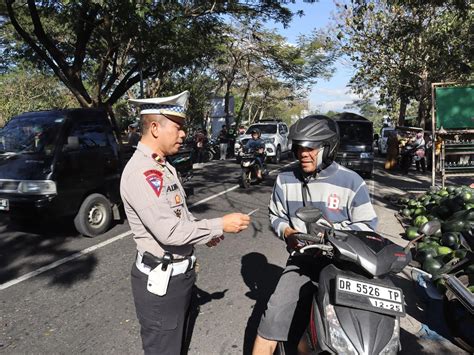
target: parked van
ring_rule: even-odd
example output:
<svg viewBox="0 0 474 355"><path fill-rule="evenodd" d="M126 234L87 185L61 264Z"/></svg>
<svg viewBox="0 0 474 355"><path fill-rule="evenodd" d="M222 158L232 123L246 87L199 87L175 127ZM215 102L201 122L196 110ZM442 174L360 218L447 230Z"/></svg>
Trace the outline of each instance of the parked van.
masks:
<svg viewBox="0 0 474 355"><path fill-rule="evenodd" d="M340 136L340 144L338 152L336 156L336 160L339 164L355 171L367 177L371 177L372 175L374 164L373 141L373 123L362 116L353 113L345 112L333 117L338 124Z"/></svg>
<svg viewBox="0 0 474 355"><path fill-rule="evenodd" d="M0 131L0 212L15 217L26 217L30 219L41 219L45 217L73 216L76 230L83 235L92 237L106 232L111 226L113 219L121 218L120 178L123 167L134 151L130 146L122 150L113 131L111 123L105 111L96 109L73 109L67 110L28 112L12 118ZM176 169L184 175L192 174L192 164L189 151L183 150L170 158L170 162L175 164Z"/></svg>

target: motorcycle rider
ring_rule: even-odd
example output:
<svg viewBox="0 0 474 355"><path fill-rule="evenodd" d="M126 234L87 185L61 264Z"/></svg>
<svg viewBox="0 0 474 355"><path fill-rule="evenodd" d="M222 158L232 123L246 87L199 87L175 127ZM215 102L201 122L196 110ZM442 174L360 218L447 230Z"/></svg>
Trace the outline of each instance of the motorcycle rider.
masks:
<svg viewBox="0 0 474 355"><path fill-rule="evenodd" d="M262 180L262 173L264 170L264 155L265 145L264 141L260 138L261 136L260 129L254 128L251 132L251 138L246 144L245 149L249 151L254 151L256 160L260 168L257 172L257 178Z"/></svg>
<svg viewBox="0 0 474 355"><path fill-rule="evenodd" d="M333 223L335 229L352 230L375 230L377 223L377 217L370 200L368 189L363 179L356 173L334 162L339 143L339 134L336 122L328 117L320 115L311 115L300 120L290 127L289 138L292 142L292 149L300 164L292 170L278 174L269 205L270 222L276 234L287 243L289 249L296 249L305 245L292 235L298 232L308 233L305 223L295 216L296 210L301 207L311 205L320 209L323 213L324 218ZM252 354L273 354L278 341L286 342L287 354L295 353L297 346L300 353L305 353L306 349L298 343L308 324L312 299L320 270L327 265L327 259L305 255L289 256L288 261L259 325Z"/></svg>

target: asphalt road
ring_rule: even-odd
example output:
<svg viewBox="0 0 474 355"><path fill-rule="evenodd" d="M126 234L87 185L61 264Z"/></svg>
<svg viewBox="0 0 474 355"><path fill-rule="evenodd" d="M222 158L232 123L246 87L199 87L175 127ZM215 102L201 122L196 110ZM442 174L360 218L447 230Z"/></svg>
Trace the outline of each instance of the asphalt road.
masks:
<svg viewBox="0 0 474 355"><path fill-rule="evenodd" d="M141 354L141 345L130 287L130 270L135 254L135 246L125 220L107 233L92 240L78 235L71 226L71 221L34 223L24 226L12 223L3 217L0 221L0 352L7 354L32 353ZM283 243L275 237L269 227L267 205L276 174L272 174L263 184L244 190L239 188L231 189L238 183L239 165L231 161L214 161L197 171L190 185L194 186L194 195L187 200L193 211L197 218L210 218L237 211L246 213L259 208L252 218L251 227L238 235L228 235L216 248L198 247L199 272L195 298L192 305L191 320L192 331L188 339L189 354L246 354L251 347L259 320L268 298L275 286L287 256ZM394 282L405 290L409 315L402 320L402 341L404 354L435 353L463 353L449 341L439 313L434 319L426 315L434 310L419 300L413 290L412 282L400 274ZM374 179L367 181L380 219L380 230L399 243L403 243L399 235L403 230L393 216L394 210L387 202L386 197L412 189L427 187L427 176L403 177L377 170ZM280 166L269 165L270 171L289 163L284 160ZM229 191L199 204L199 202L229 189ZM61 265L49 268L53 262Z"/></svg>

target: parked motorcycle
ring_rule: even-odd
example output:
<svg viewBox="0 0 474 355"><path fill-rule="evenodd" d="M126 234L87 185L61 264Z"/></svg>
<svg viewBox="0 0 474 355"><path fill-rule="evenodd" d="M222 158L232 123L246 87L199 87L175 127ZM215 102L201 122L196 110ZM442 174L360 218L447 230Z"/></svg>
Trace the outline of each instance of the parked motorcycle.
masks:
<svg viewBox="0 0 474 355"><path fill-rule="evenodd" d="M400 318L405 315L403 290L394 286L388 274L400 272L411 260L411 255L408 249L404 249L374 232L360 231L345 231L335 230L327 220L328 228L321 227L324 231L323 236L301 233L294 235L300 240L311 243L292 253L294 257L301 254L319 252L318 258L327 257L330 263L320 271L318 288L313 297L310 323L307 329L307 344L314 353L349 354L396 354L400 347ZM315 230L311 227L322 218L322 211L313 207L302 207L296 211L296 216L306 223L308 230ZM279 343L277 348L280 354L285 354L284 343Z"/></svg>
<svg viewBox="0 0 474 355"><path fill-rule="evenodd" d="M240 186L244 188L248 188L251 183L262 181L258 177L259 170L263 180L266 174L265 168L262 172L260 166L257 160L257 153L252 150L245 150L245 148L240 156L241 162L240 161L241 167L241 173ZM264 162L265 157L263 157Z"/></svg>
<svg viewBox="0 0 474 355"><path fill-rule="evenodd" d="M220 157L220 151L219 144L216 139L212 138L210 138L207 142L205 146L204 160L207 162L215 159L219 159Z"/></svg>
<svg viewBox="0 0 474 355"><path fill-rule="evenodd" d="M425 147L417 147L411 144L407 144L401 150L399 166L403 173L407 174L413 162L419 162L424 159L425 153Z"/></svg>

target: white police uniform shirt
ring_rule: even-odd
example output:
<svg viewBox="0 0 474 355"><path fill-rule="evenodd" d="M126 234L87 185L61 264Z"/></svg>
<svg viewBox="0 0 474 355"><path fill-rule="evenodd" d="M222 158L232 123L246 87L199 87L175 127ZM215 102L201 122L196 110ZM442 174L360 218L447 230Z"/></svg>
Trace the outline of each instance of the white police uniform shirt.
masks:
<svg viewBox="0 0 474 355"><path fill-rule="evenodd" d="M172 253L175 258L182 258L192 254L194 244L203 244L223 234L222 218L197 220L189 211L185 199L185 193L177 176L176 170L167 162L158 162L153 157L153 151L147 146L140 142L134 154L127 164L122 174L120 190L127 218L137 246L137 250L142 254L146 251L158 257L162 257L165 251Z"/></svg>

